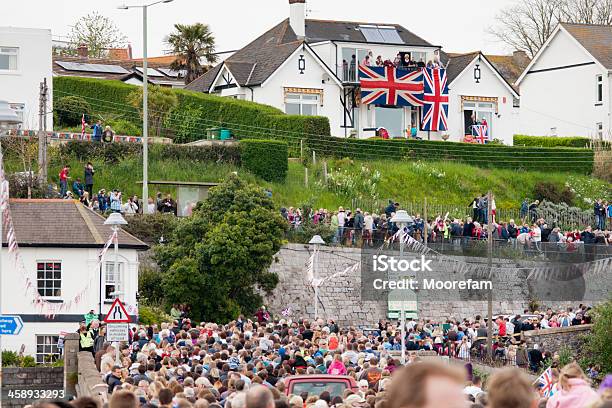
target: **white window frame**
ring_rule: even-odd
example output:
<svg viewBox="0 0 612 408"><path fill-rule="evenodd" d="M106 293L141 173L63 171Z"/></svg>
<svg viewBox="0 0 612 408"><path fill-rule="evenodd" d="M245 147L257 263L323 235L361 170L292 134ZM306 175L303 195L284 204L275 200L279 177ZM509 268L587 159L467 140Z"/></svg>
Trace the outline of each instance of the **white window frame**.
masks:
<svg viewBox="0 0 612 408"><path fill-rule="evenodd" d="M43 364L52 362L62 357L62 350L59 346L59 342L60 334L36 334L35 337L36 350L35 354L36 364ZM46 360L46 356L54 356L50 360ZM42 347L42 351L39 353L39 347ZM47 342L50 338L51 342Z"/></svg>
<svg viewBox="0 0 612 408"><path fill-rule="evenodd" d="M0 68L0 73L13 73L19 71L19 51L20 51L19 47L7 46L0 46L0 55L9 55L9 68L7 69ZM10 69L10 57L13 56L15 60L14 64L14 68Z"/></svg>
<svg viewBox="0 0 612 408"><path fill-rule="evenodd" d="M597 122L596 125L596 135L599 140L603 140L603 122Z"/></svg>
<svg viewBox="0 0 612 408"><path fill-rule="evenodd" d="M314 106L314 113L312 113L312 116L318 116L318 107L320 103L320 95L313 93L288 93L285 97L285 113L287 113L287 105L295 105L299 106L299 111L298 115L305 115L303 112L303 105Z"/></svg>
<svg viewBox="0 0 612 408"><path fill-rule="evenodd" d="M596 76L595 101L596 104L602 104L603 102L603 75L601 74L597 74Z"/></svg>
<svg viewBox="0 0 612 408"><path fill-rule="evenodd" d="M123 292L125 284L124 279L125 264L121 262L118 263L119 274L118 278L114 273L114 269L115 261L106 261L104 269L104 292L105 302L110 302L114 301L117 297L121 296L120 294L107 296L108 291L107 286L114 286L113 292ZM114 274L111 278L110 274Z"/></svg>
<svg viewBox="0 0 612 408"><path fill-rule="evenodd" d="M62 295L62 273L63 269L62 265L62 261L58 260L36 260L36 268L37 290L39 294L43 297L47 299L60 299ZM55 278L55 264L59 264L59 278ZM47 271L46 264L52 264L54 265L51 271ZM50 295L45 294L47 289L51 289L54 293ZM41 271L38 267L39 264L43 264L43 270ZM47 272L52 274L50 278L47 278ZM42 272L44 277L40 278L39 279L39 275ZM59 286L54 285L59 281ZM55 293L55 290L59 290L59 293ZM50 281L51 285L47 285ZM43 293L39 292L43 289ZM39 284L43 282L42 286Z"/></svg>

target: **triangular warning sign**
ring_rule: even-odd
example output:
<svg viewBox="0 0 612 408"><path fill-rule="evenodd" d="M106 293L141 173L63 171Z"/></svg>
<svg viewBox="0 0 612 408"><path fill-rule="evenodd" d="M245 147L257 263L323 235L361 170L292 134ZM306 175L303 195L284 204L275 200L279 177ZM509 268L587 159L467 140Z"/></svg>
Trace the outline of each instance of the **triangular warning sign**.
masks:
<svg viewBox="0 0 612 408"><path fill-rule="evenodd" d="M104 319L104 322L109 323L130 323L131 319L124 306L122 302L117 298L116 298L110 307L109 311Z"/></svg>

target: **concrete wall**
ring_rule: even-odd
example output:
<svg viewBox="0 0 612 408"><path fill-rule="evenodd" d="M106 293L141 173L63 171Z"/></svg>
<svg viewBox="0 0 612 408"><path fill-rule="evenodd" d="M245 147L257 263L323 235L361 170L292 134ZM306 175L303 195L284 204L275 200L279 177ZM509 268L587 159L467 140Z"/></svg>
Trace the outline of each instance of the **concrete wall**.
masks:
<svg viewBox="0 0 612 408"><path fill-rule="evenodd" d="M52 400L63 396L64 384L63 375L64 367L41 367L19 368L6 367L2 369L2 407L8 408L17 407L23 407L36 401L42 399ZM27 398L28 391L34 396L38 396L38 398ZM54 399L50 391L57 391ZM47 395L51 398L42 398Z"/></svg>
<svg viewBox="0 0 612 408"><path fill-rule="evenodd" d="M581 325L562 328L555 328L523 332L523 336L528 348L533 348L534 343L540 345L541 349L546 351L557 352L564 347L568 347L574 351L579 351L582 346L582 337L591 333L592 325Z"/></svg>

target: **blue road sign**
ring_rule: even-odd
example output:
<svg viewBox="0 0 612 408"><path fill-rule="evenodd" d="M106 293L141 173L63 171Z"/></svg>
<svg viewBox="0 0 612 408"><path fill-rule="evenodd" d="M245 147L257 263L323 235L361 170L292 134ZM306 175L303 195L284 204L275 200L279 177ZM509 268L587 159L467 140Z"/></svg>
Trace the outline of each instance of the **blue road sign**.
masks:
<svg viewBox="0 0 612 408"><path fill-rule="evenodd" d="M20 316L10 315L0 315L0 335L18 335L21 331L23 327L23 322Z"/></svg>

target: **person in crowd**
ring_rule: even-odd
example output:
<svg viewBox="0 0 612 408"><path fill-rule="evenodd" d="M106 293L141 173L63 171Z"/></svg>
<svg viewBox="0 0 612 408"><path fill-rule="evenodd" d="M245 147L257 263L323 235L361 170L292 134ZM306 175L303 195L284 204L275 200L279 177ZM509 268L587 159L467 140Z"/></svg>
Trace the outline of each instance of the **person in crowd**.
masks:
<svg viewBox="0 0 612 408"><path fill-rule="evenodd" d="M76 178L72 185L72 191L75 197L79 198L83 195L84 189L84 187L82 183L80 178Z"/></svg>
<svg viewBox="0 0 612 408"><path fill-rule="evenodd" d="M586 408L598 400L598 394L592 389L586 376L583 371L577 363L573 362L563 367L560 372L558 383L558 392L554 393L548 400L546 404L546 408Z"/></svg>
<svg viewBox="0 0 612 408"><path fill-rule="evenodd" d="M367 66L371 66L372 64L371 60L370 59L370 55L365 55L365 56L362 62L361 61L362 65Z"/></svg>
<svg viewBox="0 0 612 408"><path fill-rule="evenodd" d="M152 197L149 197L147 201L147 205L144 211L145 214L154 214L156 211L156 206L155 202Z"/></svg>
<svg viewBox="0 0 612 408"><path fill-rule="evenodd" d="M393 66L396 67L400 67L402 63L402 57L400 53L398 53L393 61Z"/></svg>
<svg viewBox="0 0 612 408"><path fill-rule="evenodd" d="M487 408L535 408L538 401L538 397L532 385L532 383L524 372L517 368L507 368L495 373L491 378L488 384L488 390L487 397L488 401Z"/></svg>
<svg viewBox="0 0 612 408"><path fill-rule="evenodd" d="M59 174L60 188L60 197L63 198L65 197L68 191L68 179L70 179L70 174L69 176L70 169L70 165L66 163L62 169Z"/></svg>
<svg viewBox="0 0 612 408"><path fill-rule="evenodd" d="M87 191L89 195L89 197L93 197L94 173L95 173L92 162L88 162L85 167L84 169L85 191Z"/></svg>
<svg viewBox="0 0 612 408"><path fill-rule="evenodd" d="M125 204L122 209L122 212L129 216L132 216L138 213L139 207L137 203L134 199L134 197L129 197L127 202Z"/></svg>
<svg viewBox="0 0 612 408"><path fill-rule="evenodd" d="M381 67L385 66L384 65L384 61L381 55L378 55L376 59L376 66Z"/></svg>
<svg viewBox="0 0 612 408"><path fill-rule="evenodd" d="M92 129L92 135L91 140L95 142L101 142L103 130L101 120L97 120L97 122L89 127ZM90 125L85 124L88 126Z"/></svg>
<svg viewBox="0 0 612 408"><path fill-rule="evenodd" d="M115 134L116 133L112 130L111 126L107 125L105 128L103 133L102 136L103 141L107 143L113 142Z"/></svg>
<svg viewBox="0 0 612 408"><path fill-rule="evenodd" d="M122 209L122 193L118 189L114 189L111 193L109 198L111 211L115 212L120 213Z"/></svg>
<svg viewBox="0 0 612 408"><path fill-rule="evenodd" d="M161 213L166 214L172 214L177 215L177 207L176 203L172 198L170 194L167 194L165 198L161 201L158 207L158 211Z"/></svg>

